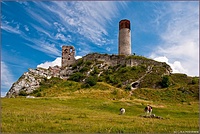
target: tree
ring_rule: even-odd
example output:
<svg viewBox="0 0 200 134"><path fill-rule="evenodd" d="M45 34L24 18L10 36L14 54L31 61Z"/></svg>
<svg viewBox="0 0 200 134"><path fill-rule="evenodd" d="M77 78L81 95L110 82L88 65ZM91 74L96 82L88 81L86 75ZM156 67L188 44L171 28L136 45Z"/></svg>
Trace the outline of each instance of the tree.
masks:
<svg viewBox="0 0 200 134"><path fill-rule="evenodd" d="M169 87L171 82L170 81L169 76L165 75L166 76L163 76L161 84L163 88Z"/></svg>

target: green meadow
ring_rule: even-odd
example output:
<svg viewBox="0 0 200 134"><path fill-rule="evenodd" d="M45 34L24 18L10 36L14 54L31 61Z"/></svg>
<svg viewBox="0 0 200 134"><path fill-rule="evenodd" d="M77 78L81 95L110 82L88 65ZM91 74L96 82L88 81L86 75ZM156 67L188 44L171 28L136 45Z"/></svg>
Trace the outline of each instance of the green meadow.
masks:
<svg viewBox="0 0 200 134"><path fill-rule="evenodd" d="M193 132L197 133L199 129L199 101L191 98L187 100L187 96L183 101L174 97L169 98L168 96L173 93L172 88L170 92L163 89L163 92L155 90L152 96L145 98L144 94L147 92L151 92L151 89L138 89L132 92L124 90L114 87L102 82L98 82L94 87L86 88L81 88L81 84L74 82L65 82L59 82L59 85L55 85L51 87L40 89L40 97L32 98L26 98L22 96L15 98L1 98L1 133L68 133L70 132L75 133L148 133L146 132L155 133L163 133L186 132ZM149 103L153 108L153 114L163 117L163 119L149 118L140 117L145 114L144 112L144 107ZM119 109L122 107L126 109L125 115L120 115ZM176 91L177 97L182 97L177 90ZM60 88L64 86L67 88ZM38 92L34 93L38 95Z"/></svg>

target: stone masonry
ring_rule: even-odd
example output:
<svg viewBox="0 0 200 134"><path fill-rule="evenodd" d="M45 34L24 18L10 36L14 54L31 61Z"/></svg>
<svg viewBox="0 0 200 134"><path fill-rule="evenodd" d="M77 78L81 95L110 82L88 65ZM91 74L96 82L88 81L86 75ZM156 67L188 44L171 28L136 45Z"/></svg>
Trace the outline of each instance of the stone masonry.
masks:
<svg viewBox="0 0 200 134"><path fill-rule="evenodd" d="M130 25L130 21L125 19L126 20L121 20L119 23L119 30L118 45L118 54L121 55L131 55L131 34Z"/></svg>
<svg viewBox="0 0 200 134"><path fill-rule="evenodd" d="M74 64L76 60L75 57L75 48L72 46L62 46L62 67L70 66L70 65Z"/></svg>

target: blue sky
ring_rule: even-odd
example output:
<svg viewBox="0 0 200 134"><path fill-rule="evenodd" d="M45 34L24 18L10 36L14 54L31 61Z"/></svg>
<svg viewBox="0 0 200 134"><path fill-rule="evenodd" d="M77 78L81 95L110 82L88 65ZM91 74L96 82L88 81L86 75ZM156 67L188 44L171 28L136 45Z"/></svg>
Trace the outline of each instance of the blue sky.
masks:
<svg viewBox="0 0 200 134"><path fill-rule="evenodd" d="M61 49L62 45L73 45L76 50L76 56L84 56L89 53L95 52L113 54L118 54L118 24L121 19L129 19L131 22L131 33L132 53L136 53L136 55L140 55L160 61L167 62L172 68L175 74L176 72L184 73L190 76L199 76L199 2L195 2L155 1L146 2L130 1L77 1L21 1L15 2L13 1L1 1L1 96L4 96L11 86L23 73L28 71L28 68L47 67L61 64Z"/></svg>

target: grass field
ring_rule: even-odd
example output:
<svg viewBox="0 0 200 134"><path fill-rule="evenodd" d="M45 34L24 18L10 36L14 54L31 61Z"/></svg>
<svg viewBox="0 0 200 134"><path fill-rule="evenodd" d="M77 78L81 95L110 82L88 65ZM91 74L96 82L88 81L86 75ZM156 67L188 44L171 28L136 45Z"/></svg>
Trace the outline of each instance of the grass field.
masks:
<svg viewBox="0 0 200 134"><path fill-rule="evenodd" d="M67 92L61 96L47 97L39 97L31 99L22 97L16 98L1 98L2 111L1 128L2 133L62 133L71 132L84 133L82 132L91 133L146 133L144 132L159 133L189 132L193 131L197 133L199 129L199 102L197 101L178 103L149 100L145 100L134 97L128 97L128 92L115 89L111 90L95 90L91 88L90 90L85 90L81 89L73 92ZM153 109L153 113L164 118L164 119L143 118L139 116L144 114L143 109L148 104L152 105ZM119 115L119 110L123 106L126 110L125 115Z"/></svg>

